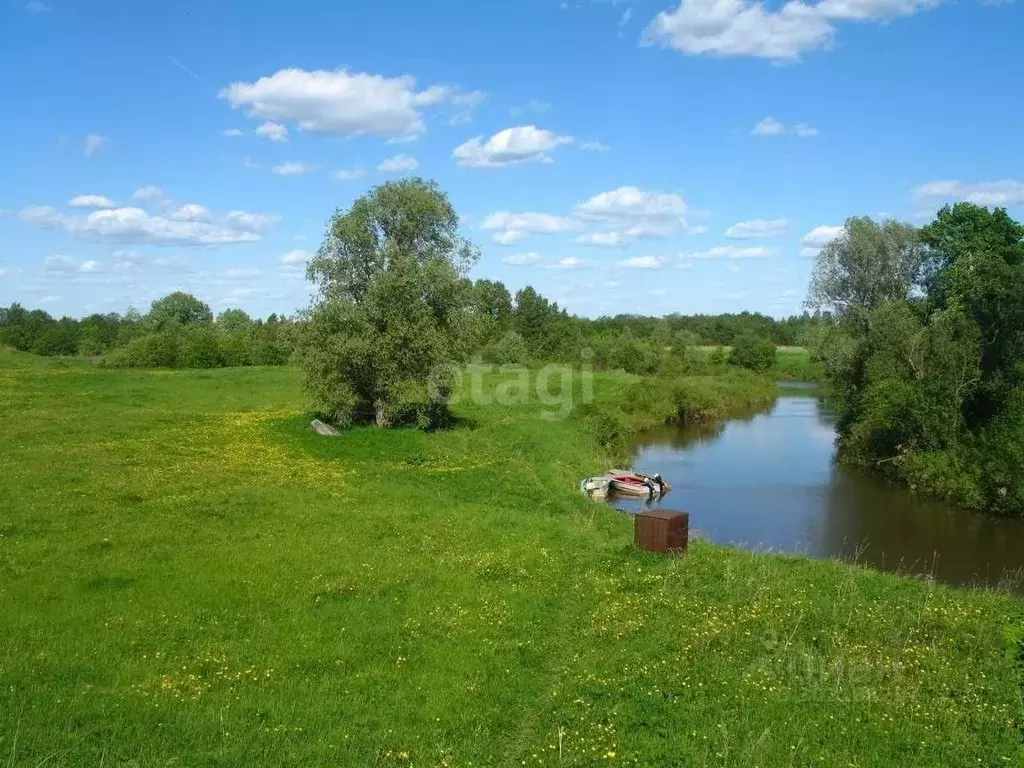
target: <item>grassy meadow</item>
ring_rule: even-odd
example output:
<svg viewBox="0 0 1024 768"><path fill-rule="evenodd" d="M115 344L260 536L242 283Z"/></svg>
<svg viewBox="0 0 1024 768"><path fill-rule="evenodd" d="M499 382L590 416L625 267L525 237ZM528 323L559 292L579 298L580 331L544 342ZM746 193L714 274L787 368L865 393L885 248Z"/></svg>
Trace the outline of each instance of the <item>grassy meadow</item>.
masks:
<svg viewBox="0 0 1024 768"><path fill-rule="evenodd" d="M0 764L7 766L595 766L1021 766L1024 733L1020 667L1024 636L1024 603L1004 594L948 588L831 562L750 553L696 541L684 558L657 557L633 549L631 520L576 493L578 478L608 466L592 416L550 420L550 404L459 403L457 427L439 433L355 429L334 440L313 436L297 372L289 367L183 371L124 371L0 351ZM742 405L745 384L724 374L683 383L724 408ZM598 373L594 388L601 414L629 399L633 378Z"/></svg>
<svg viewBox="0 0 1024 768"><path fill-rule="evenodd" d="M777 346L775 364L770 373L781 379L801 381L817 381L822 382L827 378L823 362L811 361L810 352L806 347L796 346ZM728 360L732 350L731 346L700 346L695 348L700 355L707 359L717 350L721 353L723 359Z"/></svg>

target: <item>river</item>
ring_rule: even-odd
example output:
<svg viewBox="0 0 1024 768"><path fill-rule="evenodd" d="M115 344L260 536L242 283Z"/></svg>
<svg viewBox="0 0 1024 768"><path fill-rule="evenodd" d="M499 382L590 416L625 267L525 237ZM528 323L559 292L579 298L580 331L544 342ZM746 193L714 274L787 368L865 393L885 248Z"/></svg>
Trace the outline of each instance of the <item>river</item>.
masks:
<svg viewBox="0 0 1024 768"><path fill-rule="evenodd" d="M986 585L1024 593L1024 522L994 519L913 496L907 489L892 486L866 474L838 466L835 461L835 429L825 401L811 390L788 385L768 411L711 425L668 428L642 434L634 446L634 466L643 471L659 472L674 486L670 494L653 505L690 512L690 530L722 544L826 558L842 558L887 571L925 575L950 584ZM642 502L617 498L612 503L629 513L642 510Z"/></svg>

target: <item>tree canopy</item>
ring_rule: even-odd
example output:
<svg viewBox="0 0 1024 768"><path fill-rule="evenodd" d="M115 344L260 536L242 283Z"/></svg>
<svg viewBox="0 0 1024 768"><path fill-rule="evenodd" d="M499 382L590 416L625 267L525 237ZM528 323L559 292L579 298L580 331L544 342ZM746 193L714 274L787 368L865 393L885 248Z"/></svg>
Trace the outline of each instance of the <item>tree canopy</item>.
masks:
<svg viewBox="0 0 1024 768"><path fill-rule="evenodd" d="M199 324L210 324L213 320L213 315L209 306L191 294L177 291L153 302L148 318L149 322L153 329L159 331L172 324L184 326Z"/></svg>
<svg viewBox="0 0 1024 768"><path fill-rule="evenodd" d="M852 217L846 221L843 233L826 244L816 258L806 303L812 308L841 314L857 309L873 309L885 302L906 300L910 296L917 283L926 250L917 230L913 226L890 220L880 225L867 217Z"/></svg>
<svg viewBox="0 0 1024 768"><path fill-rule="evenodd" d="M1024 229L1001 209L991 210L965 202L939 210L935 220L920 230L890 222L880 227L869 220L851 219L843 236L824 247L815 266L809 302L837 309L840 321L822 337L819 353L827 360L839 412L840 454L847 461L873 468L913 486L977 508L1024 514L1024 341Z"/></svg>
<svg viewBox="0 0 1024 768"><path fill-rule="evenodd" d="M459 218L449 200L434 181L410 178L379 185L356 200L348 210L336 212L328 224L326 236L316 255L308 264L306 276L319 287L322 296L361 303L376 277L387 270L397 255L412 259L422 266L436 259L445 262L461 275L479 258L479 251L458 233Z"/></svg>
<svg viewBox="0 0 1024 768"><path fill-rule="evenodd" d="M434 182L411 179L382 184L356 200L348 210L334 213L324 242L308 269L309 278L318 284L321 294L311 310L303 358L306 387L320 413L339 425L368 419L379 426L413 424L423 427L436 427L446 419L445 397L449 383L442 375L466 350L470 285L462 276L478 256L476 248L458 234L459 219L447 197Z"/></svg>

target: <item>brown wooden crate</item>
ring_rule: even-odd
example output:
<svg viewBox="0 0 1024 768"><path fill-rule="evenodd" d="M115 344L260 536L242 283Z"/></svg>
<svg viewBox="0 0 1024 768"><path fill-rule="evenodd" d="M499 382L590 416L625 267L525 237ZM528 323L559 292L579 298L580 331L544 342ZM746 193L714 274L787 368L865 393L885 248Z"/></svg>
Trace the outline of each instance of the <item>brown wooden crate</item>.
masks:
<svg viewBox="0 0 1024 768"><path fill-rule="evenodd" d="M645 550L655 552L667 552L675 554L684 554L688 545L689 514L685 512L661 509L656 509L635 515L635 545Z"/></svg>

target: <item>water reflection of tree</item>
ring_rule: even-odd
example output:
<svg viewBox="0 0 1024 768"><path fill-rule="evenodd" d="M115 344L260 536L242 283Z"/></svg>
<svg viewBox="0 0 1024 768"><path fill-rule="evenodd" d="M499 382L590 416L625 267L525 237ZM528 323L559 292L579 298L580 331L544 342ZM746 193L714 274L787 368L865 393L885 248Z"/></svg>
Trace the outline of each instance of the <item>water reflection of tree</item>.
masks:
<svg viewBox="0 0 1024 768"><path fill-rule="evenodd" d="M1024 563L1024 525L982 517L969 512L913 497L905 488L892 486L860 472L836 466L831 473L824 502L823 528L819 556L842 557L875 568L918 576L925 575L956 584L999 584L1007 572L1019 570Z"/></svg>
<svg viewBox="0 0 1024 768"><path fill-rule="evenodd" d="M691 448L704 443L712 442L720 436L726 427L726 421L715 421L677 426L668 425L644 431L638 435L634 443L634 453L645 447L663 447L683 450Z"/></svg>
<svg viewBox="0 0 1024 768"><path fill-rule="evenodd" d="M642 448L649 447L665 447L677 449L688 449L699 445L713 442L721 436L728 424L734 422L747 423L758 417L771 412L775 402L766 406L752 406L730 414L729 418L699 422L691 422L680 425L666 425L646 430L639 434L633 442L634 454Z"/></svg>

